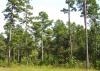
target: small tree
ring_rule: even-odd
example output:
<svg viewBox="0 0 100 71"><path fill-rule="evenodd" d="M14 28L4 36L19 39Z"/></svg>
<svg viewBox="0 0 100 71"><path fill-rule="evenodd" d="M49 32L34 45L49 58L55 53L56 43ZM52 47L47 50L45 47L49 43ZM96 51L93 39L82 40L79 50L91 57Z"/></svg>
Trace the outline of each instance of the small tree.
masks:
<svg viewBox="0 0 100 71"><path fill-rule="evenodd" d="M41 44L40 43L41 47L40 45L41 49L41 61L44 61L44 39L46 36L46 32L48 31L48 27L52 24L52 20L48 20L48 16L47 13L42 11L43 12L39 12L39 16L35 17L34 16L35 22L33 22L33 24L32 28L34 32L35 37L35 41L38 43L40 42ZM39 45L40 44L38 44L38 45Z"/></svg>

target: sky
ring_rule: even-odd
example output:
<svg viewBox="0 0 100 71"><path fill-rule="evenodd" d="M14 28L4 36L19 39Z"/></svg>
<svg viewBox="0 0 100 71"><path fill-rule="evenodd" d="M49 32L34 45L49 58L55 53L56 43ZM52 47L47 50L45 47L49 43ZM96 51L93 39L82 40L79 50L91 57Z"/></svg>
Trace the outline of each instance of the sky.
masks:
<svg viewBox="0 0 100 71"><path fill-rule="evenodd" d="M60 19L64 21L65 24L68 20L68 15L63 13L64 12L59 11L63 9L63 8L67 8L67 4L65 4L65 0L33 0L31 4L32 4L34 9L33 13L34 15L38 15L38 12L43 11L47 12L47 14L48 14L50 19L54 19L56 21L58 19ZM83 20L84 19L80 18L80 13L78 12L72 12L71 15L71 20L72 22L76 22L78 24L83 24Z"/></svg>
<svg viewBox="0 0 100 71"><path fill-rule="evenodd" d="M55 22L57 19L63 20L65 24L68 20L68 15L63 13L64 12L59 11L63 9L63 8L67 8L67 4L65 4L65 0L32 0L31 3L31 4L33 7L33 13L34 17L36 14L37 16L39 12L42 11L46 12L48 14L49 18L50 19L54 19ZM5 24L4 17L2 12L6 7L7 0L0 0L0 32L1 32L5 31L3 29L3 25ZM83 18L80 18L80 12L72 12L71 15L71 22L74 22L78 24L84 25L84 21Z"/></svg>
<svg viewBox="0 0 100 71"><path fill-rule="evenodd" d="M4 23L5 25L4 17L2 12L6 7L7 0L0 0L0 32L4 31L3 28Z"/></svg>

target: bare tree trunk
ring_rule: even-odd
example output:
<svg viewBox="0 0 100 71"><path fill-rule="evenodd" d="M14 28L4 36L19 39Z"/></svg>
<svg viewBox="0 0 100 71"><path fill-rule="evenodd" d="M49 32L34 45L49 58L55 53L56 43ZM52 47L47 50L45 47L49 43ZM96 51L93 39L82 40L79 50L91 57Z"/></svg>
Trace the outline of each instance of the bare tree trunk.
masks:
<svg viewBox="0 0 100 71"><path fill-rule="evenodd" d="M18 63L21 63L21 50L18 45Z"/></svg>
<svg viewBox="0 0 100 71"><path fill-rule="evenodd" d="M43 39L43 30L42 28L41 39L41 44L42 56L42 62L44 59L44 50Z"/></svg>
<svg viewBox="0 0 100 71"><path fill-rule="evenodd" d="M96 33L97 29L96 19L92 20L94 21L94 34L95 32L94 36L95 40L94 39L95 45L94 43L95 46L94 57L93 56L94 60L93 61L96 66L96 59L97 55L96 57L97 51L97 37L96 39L97 31Z"/></svg>
<svg viewBox="0 0 100 71"><path fill-rule="evenodd" d="M85 30L85 38L86 50L86 67L88 70L89 66L89 59L88 46L88 37L87 24L87 19L86 21L87 17L86 18L87 14L87 11L86 6L87 8L86 3L87 5L86 0L84 0L84 18Z"/></svg>
<svg viewBox="0 0 100 71"><path fill-rule="evenodd" d="M27 35L28 31L27 33L27 23L26 26L26 41L25 39L26 43L26 53L27 65L29 64L29 53L28 46L27 43L28 45L27 38L28 36Z"/></svg>
<svg viewBox="0 0 100 71"><path fill-rule="evenodd" d="M68 4L68 18L69 28L69 32L70 42L69 40L70 48L70 58L72 58L72 39L71 34L71 30L70 17L70 4Z"/></svg>
<svg viewBox="0 0 100 71"><path fill-rule="evenodd" d="M26 11L25 16L25 33L26 37L25 38L26 50L26 62L27 66L29 63L28 59L29 61L28 56L29 58L28 53L28 47L27 43L28 43L27 39L28 35L27 32L28 34L28 21L27 16L28 18L27 12L27 8L26 6L25 13ZM27 3L26 2L26 4L27 4Z"/></svg>
<svg viewBox="0 0 100 71"><path fill-rule="evenodd" d="M42 45L41 43L42 49L42 62L44 59L44 52L43 47L44 49L43 44L43 39L42 41Z"/></svg>
<svg viewBox="0 0 100 71"><path fill-rule="evenodd" d="M10 27L9 34L9 41L8 46L9 44L8 48L9 46L8 51L8 65L10 65L11 57L11 46L10 48L11 40L11 29Z"/></svg>
<svg viewBox="0 0 100 71"><path fill-rule="evenodd" d="M26 57L27 61L26 61L28 66L29 62L29 55L28 42L28 38L27 40L28 34L28 26L27 22L26 23L26 31L25 29L26 35L25 33L26 37L25 39L26 47ZM27 21L27 13L26 15L26 21Z"/></svg>
<svg viewBox="0 0 100 71"><path fill-rule="evenodd" d="M10 65L10 60L11 62L10 58L11 60L11 50L9 45L8 52L8 65Z"/></svg>

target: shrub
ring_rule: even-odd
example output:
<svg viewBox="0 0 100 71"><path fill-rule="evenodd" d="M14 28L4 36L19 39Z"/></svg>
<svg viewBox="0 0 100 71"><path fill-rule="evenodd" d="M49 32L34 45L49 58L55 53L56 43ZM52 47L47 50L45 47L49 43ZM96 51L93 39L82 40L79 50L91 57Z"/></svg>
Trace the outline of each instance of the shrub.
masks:
<svg viewBox="0 0 100 71"><path fill-rule="evenodd" d="M96 63L96 68L99 69L100 69L100 60L97 60Z"/></svg>

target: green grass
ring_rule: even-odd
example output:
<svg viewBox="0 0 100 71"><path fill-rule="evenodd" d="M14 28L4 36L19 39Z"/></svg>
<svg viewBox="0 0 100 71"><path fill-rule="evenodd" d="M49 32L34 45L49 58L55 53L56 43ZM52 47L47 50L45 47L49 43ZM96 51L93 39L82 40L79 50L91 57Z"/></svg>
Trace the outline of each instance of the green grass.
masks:
<svg viewBox="0 0 100 71"><path fill-rule="evenodd" d="M46 66L27 66L19 65L21 66L17 66L5 67L0 67L0 71L87 71L86 69L78 68L72 68L60 67ZM96 71L98 70L91 69L89 70L88 71Z"/></svg>

